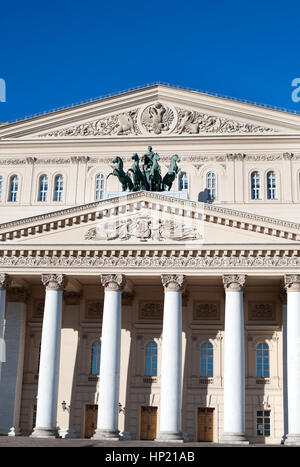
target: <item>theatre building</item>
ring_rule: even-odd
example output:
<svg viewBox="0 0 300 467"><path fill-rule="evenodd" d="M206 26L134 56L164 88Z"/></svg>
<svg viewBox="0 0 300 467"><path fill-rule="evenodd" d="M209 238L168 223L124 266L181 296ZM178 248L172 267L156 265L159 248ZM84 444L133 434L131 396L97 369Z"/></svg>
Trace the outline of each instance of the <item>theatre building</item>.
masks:
<svg viewBox="0 0 300 467"><path fill-rule="evenodd" d="M194 91L154 84L0 126L0 335L1 339L0 434L12 436L93 438L97 439L191 441L222 443L300 444L300 116L286 111Z"/></svg>

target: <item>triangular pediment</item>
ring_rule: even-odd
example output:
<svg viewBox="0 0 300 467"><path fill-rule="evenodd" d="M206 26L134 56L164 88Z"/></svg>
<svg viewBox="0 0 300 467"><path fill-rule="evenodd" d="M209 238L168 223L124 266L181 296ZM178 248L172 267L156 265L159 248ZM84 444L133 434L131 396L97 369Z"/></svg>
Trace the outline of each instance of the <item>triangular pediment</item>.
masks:
<svg viewBox="0 0 300 467"><path fill-rule="evenodd" d="M155 85L92 102L61 110L8 125L2 125L0 129L0 139L14 138L55 140L60 139L99 138L146 137L182 136L225 135L265 135L299 133L300 129L300 116L205 94L159 85Z"/></svg>
<svg viewBox="0 0 300 467"><path fill-rule="evenodd" d="M273 244L294 244L300 240L300 224L249 213L236 211L223 207L180 199L153 192L138 192L114 198L27 218L0 224L0 238L3 250L6 246L27 247L40 245L44 248L50 246L60 248L63 244L69 248L82 246L86 247L108 249L125 246L129 248L146 248L156 245L170 249L181 246L196 249L209 245L214 249L223 244L244 244L248 249L249 245Z"/></svg>

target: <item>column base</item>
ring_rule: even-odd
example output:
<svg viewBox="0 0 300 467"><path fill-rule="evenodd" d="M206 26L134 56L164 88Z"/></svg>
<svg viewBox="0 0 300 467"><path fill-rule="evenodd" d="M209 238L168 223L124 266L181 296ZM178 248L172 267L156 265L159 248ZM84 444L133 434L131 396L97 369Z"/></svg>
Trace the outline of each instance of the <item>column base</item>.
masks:
<svg viewBox="0 0 300 467"><path fill-rule="evenodd" d="M30 437L35 438L55 438L57 437L57 433L56 429L45 428L41 427L35 427L34 430L30 436Z"/></svg>
<svg viewBox="0 0 300 467"><path fill-rule="evenodd" d="M119 441L120 439L120 437L119 430L101 429L97 429L92 439L97 440L104 440Z"/></svg>
<svg viewBox="0 0 300 467"><path fill-rule="evenodd" d="M220 442L222 444L243 444L248 445L249 443L245 436L245 433L229 432L224 432L221 437Z"/></svg>
<svg viewBox="0 0 300 467"><path fill-rule="evenodd" d="M284 440L284 445L289 445L300 446L300 434L296 433L297 434L292 433L291 434L287 434L286 437L285 442Z"/></svg>
<svg viewBox="0 0 300 467"><path fill-rule="evenodd" d="M155 441L158 442L170 442L183 443L184 441L184 437L183 433L179 432L171 431L162 431L158 433L156 438Z"/></svg>

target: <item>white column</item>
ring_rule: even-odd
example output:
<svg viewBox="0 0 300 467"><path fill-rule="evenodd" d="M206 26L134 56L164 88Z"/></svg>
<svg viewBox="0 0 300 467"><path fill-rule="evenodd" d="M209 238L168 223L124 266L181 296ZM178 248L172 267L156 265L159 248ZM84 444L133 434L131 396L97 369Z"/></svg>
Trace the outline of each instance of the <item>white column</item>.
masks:
<svg viewBox="0 0 300 467"><path fill-rule="evenodd" d="M165 289L164 304L162 348L161 385L161 390L159 414L159 430L156 441L183 441L183 435L181 431L181 408L182 386L182 292L184 281L184 275L162 275L162 281Z"/></svg>
<svg viewBox="0 0 300 467"><path fill-rule="evenodd" d="M6 292L9 282L9 278L7 274L5 273L1 273L0 276L0 381L1 379L1 369L2 363L6 361L6 356L4 336L4 321L5 317L6 299Z"/></svg>
<svg viewBox="0 0 300 467"><path fill-rule="evenodd" d="M285 283L287 294L287 387L288 409L288 433L284 444L293 445L300 445L300 275L285 275Z"/></svg>
<svg viewBox="0 0 300 467"><path fill-rule="evenodd" d="M223 280L226 295L225 314L224 362L224 430L221 438L221 442L231 444L249 443L245 437L245 378L244 363L245 359L244 350L244 323L243 300L243 287L245 283L246 276L242 275L224 275Z"/></svg>
<svg viewBox="0 0 300 467"><path fill-rule="evenodd" d="M48 274L42 274L42 281L46 288L46 293L42 334L40 362L37 403L36 425L31 437L56 437L56 432L57 399L58 389L59 365L62 310L62 296L65 279L64 275Z"/></svg>
<svg viewBox="0 0 300 467"><path fill-rule="evenodd" d="M98 413L97 428L93 439L108 439L119 440L118 422L119 410L119 391L120 369L120 351L121 329L121 296L125 283L125 275L106 274L101 276L101 281L105 288L101 345L100 377L99 386Z"/></svg>

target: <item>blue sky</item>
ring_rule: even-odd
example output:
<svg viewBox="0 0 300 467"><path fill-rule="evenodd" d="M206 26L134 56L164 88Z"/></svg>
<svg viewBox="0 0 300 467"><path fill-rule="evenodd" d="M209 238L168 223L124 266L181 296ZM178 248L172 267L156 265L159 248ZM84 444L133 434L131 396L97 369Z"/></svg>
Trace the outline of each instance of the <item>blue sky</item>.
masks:
<svg viewBox="0 0 300 467"><path fill-rule="evenodd" d="M294 78L300 77L300 2L292 1L278 2L253 0L248 2L233 0L216 0L156 1L146 2L129 0L104 2L97 0L18 1L2 3L0 22L0 77L6 81L6 102L0 102L0 122L6 121L121 90L155 81L161 81L284 107L300 111L300 103L293 102L291 95L293 90L291 83Z"/></svg>

